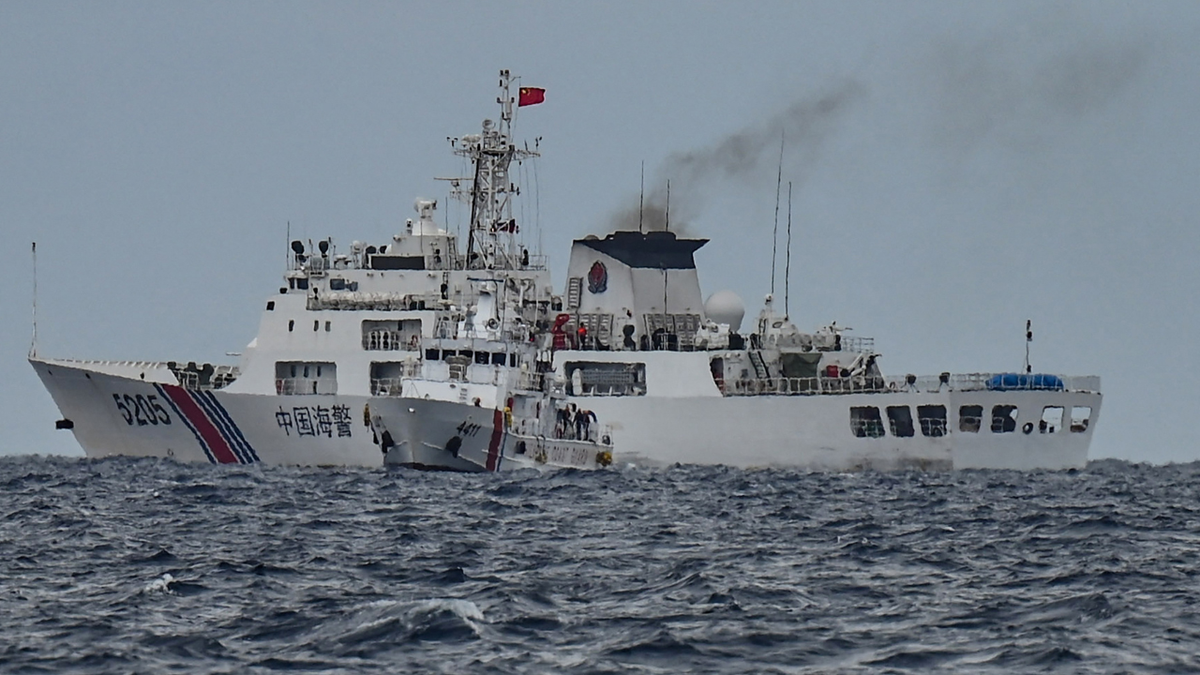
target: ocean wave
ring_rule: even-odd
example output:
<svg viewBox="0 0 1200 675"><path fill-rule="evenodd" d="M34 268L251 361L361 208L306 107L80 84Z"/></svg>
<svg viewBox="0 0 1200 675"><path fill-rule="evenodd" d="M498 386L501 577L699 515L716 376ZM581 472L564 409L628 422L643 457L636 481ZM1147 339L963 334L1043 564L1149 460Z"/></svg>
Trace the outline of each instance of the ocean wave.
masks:
<svg viewBox="0 0 1200 675"><path fill-rule="evenodd" d="M1200 463L1159 467L1104 459L1076 472L819 473L684 466L498 475L429 474L377 470L191 466L165 460L12 457L0 459L0 616L0 670L55 672L263 671L612 672L1065 672L1197 671L1195 614L1200 522L1196 484Z"/></svg>

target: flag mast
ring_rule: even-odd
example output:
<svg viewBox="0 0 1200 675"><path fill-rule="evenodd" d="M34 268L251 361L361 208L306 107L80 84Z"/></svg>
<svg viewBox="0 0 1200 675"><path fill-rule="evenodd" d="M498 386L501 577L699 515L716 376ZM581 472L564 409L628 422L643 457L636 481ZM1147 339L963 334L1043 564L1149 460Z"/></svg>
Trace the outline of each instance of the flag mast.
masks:
<svg viewBox="0 0 1200 675"><path fill-rule="evenodd" d="M499 88L500 119L498 125L488 118L483 121L482 133L465 135L451 140L454 153L470 160L475 169L469 192L460 188L459 178L452 180L452 196L470 202L471 210L466 266L470 269L518 269L525 265L516 236L519 227L512 215L512 197L520 191L509 175L511 162L539 156L537 140L533 149L515 147L511 137L514 101L518 107L543 102L544 89L521 87L519 101L515 101L509 90L513 79L508 69L500 71Z"/></svg>

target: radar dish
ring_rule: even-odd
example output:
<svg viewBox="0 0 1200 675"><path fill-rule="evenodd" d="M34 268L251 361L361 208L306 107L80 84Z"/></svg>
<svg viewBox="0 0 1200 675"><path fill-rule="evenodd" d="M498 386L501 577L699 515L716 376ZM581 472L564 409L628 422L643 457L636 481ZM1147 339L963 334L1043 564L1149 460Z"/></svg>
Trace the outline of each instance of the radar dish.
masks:
<svg viewBox="0 0 1200 675"><path fill-rule="evenodd" d="M713 293L704 304L705 313L710 320L720 324L728 324L731 331L735 332L739 330L745 314L745 306L740 297L730 290L724 290Z"/></svg>

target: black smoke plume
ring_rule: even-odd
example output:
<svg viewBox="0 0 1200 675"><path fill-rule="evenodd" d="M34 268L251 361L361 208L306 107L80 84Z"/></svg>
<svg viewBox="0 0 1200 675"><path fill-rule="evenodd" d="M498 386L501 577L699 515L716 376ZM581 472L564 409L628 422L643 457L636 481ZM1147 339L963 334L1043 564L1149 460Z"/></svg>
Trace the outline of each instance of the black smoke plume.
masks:
<svg viewBox="0 0 1200 675"><path fill-rule="evenodd" d="M699 215L705 195L740 189L751 186L773 189L777 172L781 139L785 139L785 170L790 177L803 173L818 161L824 141L835 131L838 122L866 93L865 87L855 81L845 81L828 88L816 96L795 101L784 110L759 123L744 128L702 148L671 154L647 181L647 191L640 209L637 200L619 210L612 219L613 230L638 230L655 231L669 228L676 232L684 232L687 222ZM669 224L667 184L670 180Z"/></svg>

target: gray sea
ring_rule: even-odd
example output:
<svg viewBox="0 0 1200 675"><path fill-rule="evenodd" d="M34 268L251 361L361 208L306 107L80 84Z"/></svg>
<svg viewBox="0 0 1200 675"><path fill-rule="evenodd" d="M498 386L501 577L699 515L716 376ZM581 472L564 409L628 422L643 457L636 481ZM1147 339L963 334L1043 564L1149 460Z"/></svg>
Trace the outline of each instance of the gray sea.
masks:
<svg viewBox="0 0 1200 675"><path fill-rule="evenodd" d="M87 459L0 457L0 673L265 673L270 672L621 673L1169 673L1200 672L1200 465L1148 466L1103 460L1079 472L819 473L710 467L471 475L393 471L185 465L165 460Z"/></svg>

